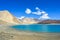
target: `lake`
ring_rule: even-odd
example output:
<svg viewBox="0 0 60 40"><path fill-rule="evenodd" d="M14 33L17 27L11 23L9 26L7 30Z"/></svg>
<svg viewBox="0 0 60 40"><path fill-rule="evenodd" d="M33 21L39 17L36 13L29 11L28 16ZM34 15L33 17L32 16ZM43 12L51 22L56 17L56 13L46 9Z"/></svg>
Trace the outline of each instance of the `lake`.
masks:
<svg viewBox="0 0 60 40"><path fill-rule="evenodd" d="M60 25L57 25L53 24L55 25L49 24L51 25L45 24L47 25L43 24L31 24L27 25L16 25L11 27L17 30L24 31L37 32L60 32Z"/></svg>

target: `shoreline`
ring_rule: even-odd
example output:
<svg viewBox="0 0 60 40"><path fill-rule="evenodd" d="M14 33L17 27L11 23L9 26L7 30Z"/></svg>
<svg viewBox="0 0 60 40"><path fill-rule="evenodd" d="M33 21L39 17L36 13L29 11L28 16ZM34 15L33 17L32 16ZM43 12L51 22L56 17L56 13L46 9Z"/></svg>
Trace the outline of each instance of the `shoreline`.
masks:
<svg viewBox="0 0 60 40"><path fill-rule="evenodd" d="M10 28L10 26L3 26L1 27L0 28L0 40L59 40L60 38L60 33L36 33L23 31L20 31Z"/></svg>
<svg viewBox="0 0 60 40"><path fill-rule="evenodd" d="M35 24L38 25L60 25L60 24ZM34 24L16 24L19 25L36 25Z"/></svg>

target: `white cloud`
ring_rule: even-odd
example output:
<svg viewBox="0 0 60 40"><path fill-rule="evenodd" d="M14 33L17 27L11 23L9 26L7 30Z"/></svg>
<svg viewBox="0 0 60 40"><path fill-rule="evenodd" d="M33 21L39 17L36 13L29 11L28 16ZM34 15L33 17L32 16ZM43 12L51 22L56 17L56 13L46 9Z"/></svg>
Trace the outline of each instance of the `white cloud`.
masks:
<svg viewBox="0 0 60 40"><path fill-rule="evenodd" d="M41 15L41 12L39 11L35 12L32 12L32 14Z"/></svg>
<svg viewBox="0 0 60 40"><path fill-rule="evenodd" d="M28 7L25 12L26 14L30 14L31 12L31 11Z"/></svg>
<svg viewBox="0 0 60 40"><path fill-rule="evenodd" d="M40 9L37 7L34 9L38 10L36 12L32 12L32 14L41 15L42 14Z"/></svg>
<svg viewBox="0 0 60 40"><path fill-rule="evenodd" d="M38 10L36 12L32 12L32 14L41 15L41 14L45 14L46 12L41 10L37 7L34 9Z"/></svg>
<svg viewBox="0 0 60 40"><path fill-rule="evenodd" d="M44 14L47 12L43 11L40 13Z"/></svg>
<svg viewBox="0 0 60 40"><path fill-rule="evenodd" d="M26 17L25 16L22 16L18 19L22 19Z"/></svg>
<svg viewBox="0 0 60 40"><path fill-rule="evenodd" d="M47 15L49 14L43 14L42 17L41 15L39 19L49 19L51 18Z"/></svg>
<svg viewBox="0 0 60 40"><path fill-rule="evenodd" d="M30 14L30 13L34 15L34 14L40 16L39 20L40 19L49 19L51 18L47 15L49 14L44 11L40 10L40 8L38 7L35 8L36 10L37 11L33 12L29 9L27 8L25 12L26 14ZM41 15L42 15L42 16L41 17Z"/></svg>
<svg viewBox="0 0 60 40"><path fill-rule="evenodd" d="M37 7L34 9L38 10L36 12L32 12L32 14L35 14L40 16L39 20L40 19L50 19L50 18L46 12L41 10ZM41 15L42 15L42 16L41 17Z"/></svg>
<svg viewBox="0 0 60 40"><path fill-rule="evenodd" d="M40 10L39 7L34 8L37 10Z"/></svg>

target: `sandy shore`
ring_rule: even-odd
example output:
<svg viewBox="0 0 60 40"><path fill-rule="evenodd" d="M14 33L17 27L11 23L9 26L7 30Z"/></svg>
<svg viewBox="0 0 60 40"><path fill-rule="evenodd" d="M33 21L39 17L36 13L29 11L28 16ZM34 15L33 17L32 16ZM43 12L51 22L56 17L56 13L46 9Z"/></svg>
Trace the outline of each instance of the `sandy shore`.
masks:
<svg viewBox="0 0 60 40"><path fill-rule="evenodd" d="M8 26L0 26L0 40L60 40L60 33L38 33L28 32L20 31L13 29Z"/></svg>

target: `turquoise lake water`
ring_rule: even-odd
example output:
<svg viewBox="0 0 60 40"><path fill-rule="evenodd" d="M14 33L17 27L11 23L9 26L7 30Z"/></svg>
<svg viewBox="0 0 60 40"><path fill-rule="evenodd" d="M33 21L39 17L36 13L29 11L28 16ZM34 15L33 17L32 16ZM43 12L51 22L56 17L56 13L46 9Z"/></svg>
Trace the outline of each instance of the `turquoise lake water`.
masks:
<svg viewBox="0 0 60 40"><path fill-rule="evenodd" d="M41 25L37 24L33 24L29 25L16 25L11 27L17 30L24 31L37 32L60 32L60 25L47 25L41 24L43 25L39 24Z"/></svg>

